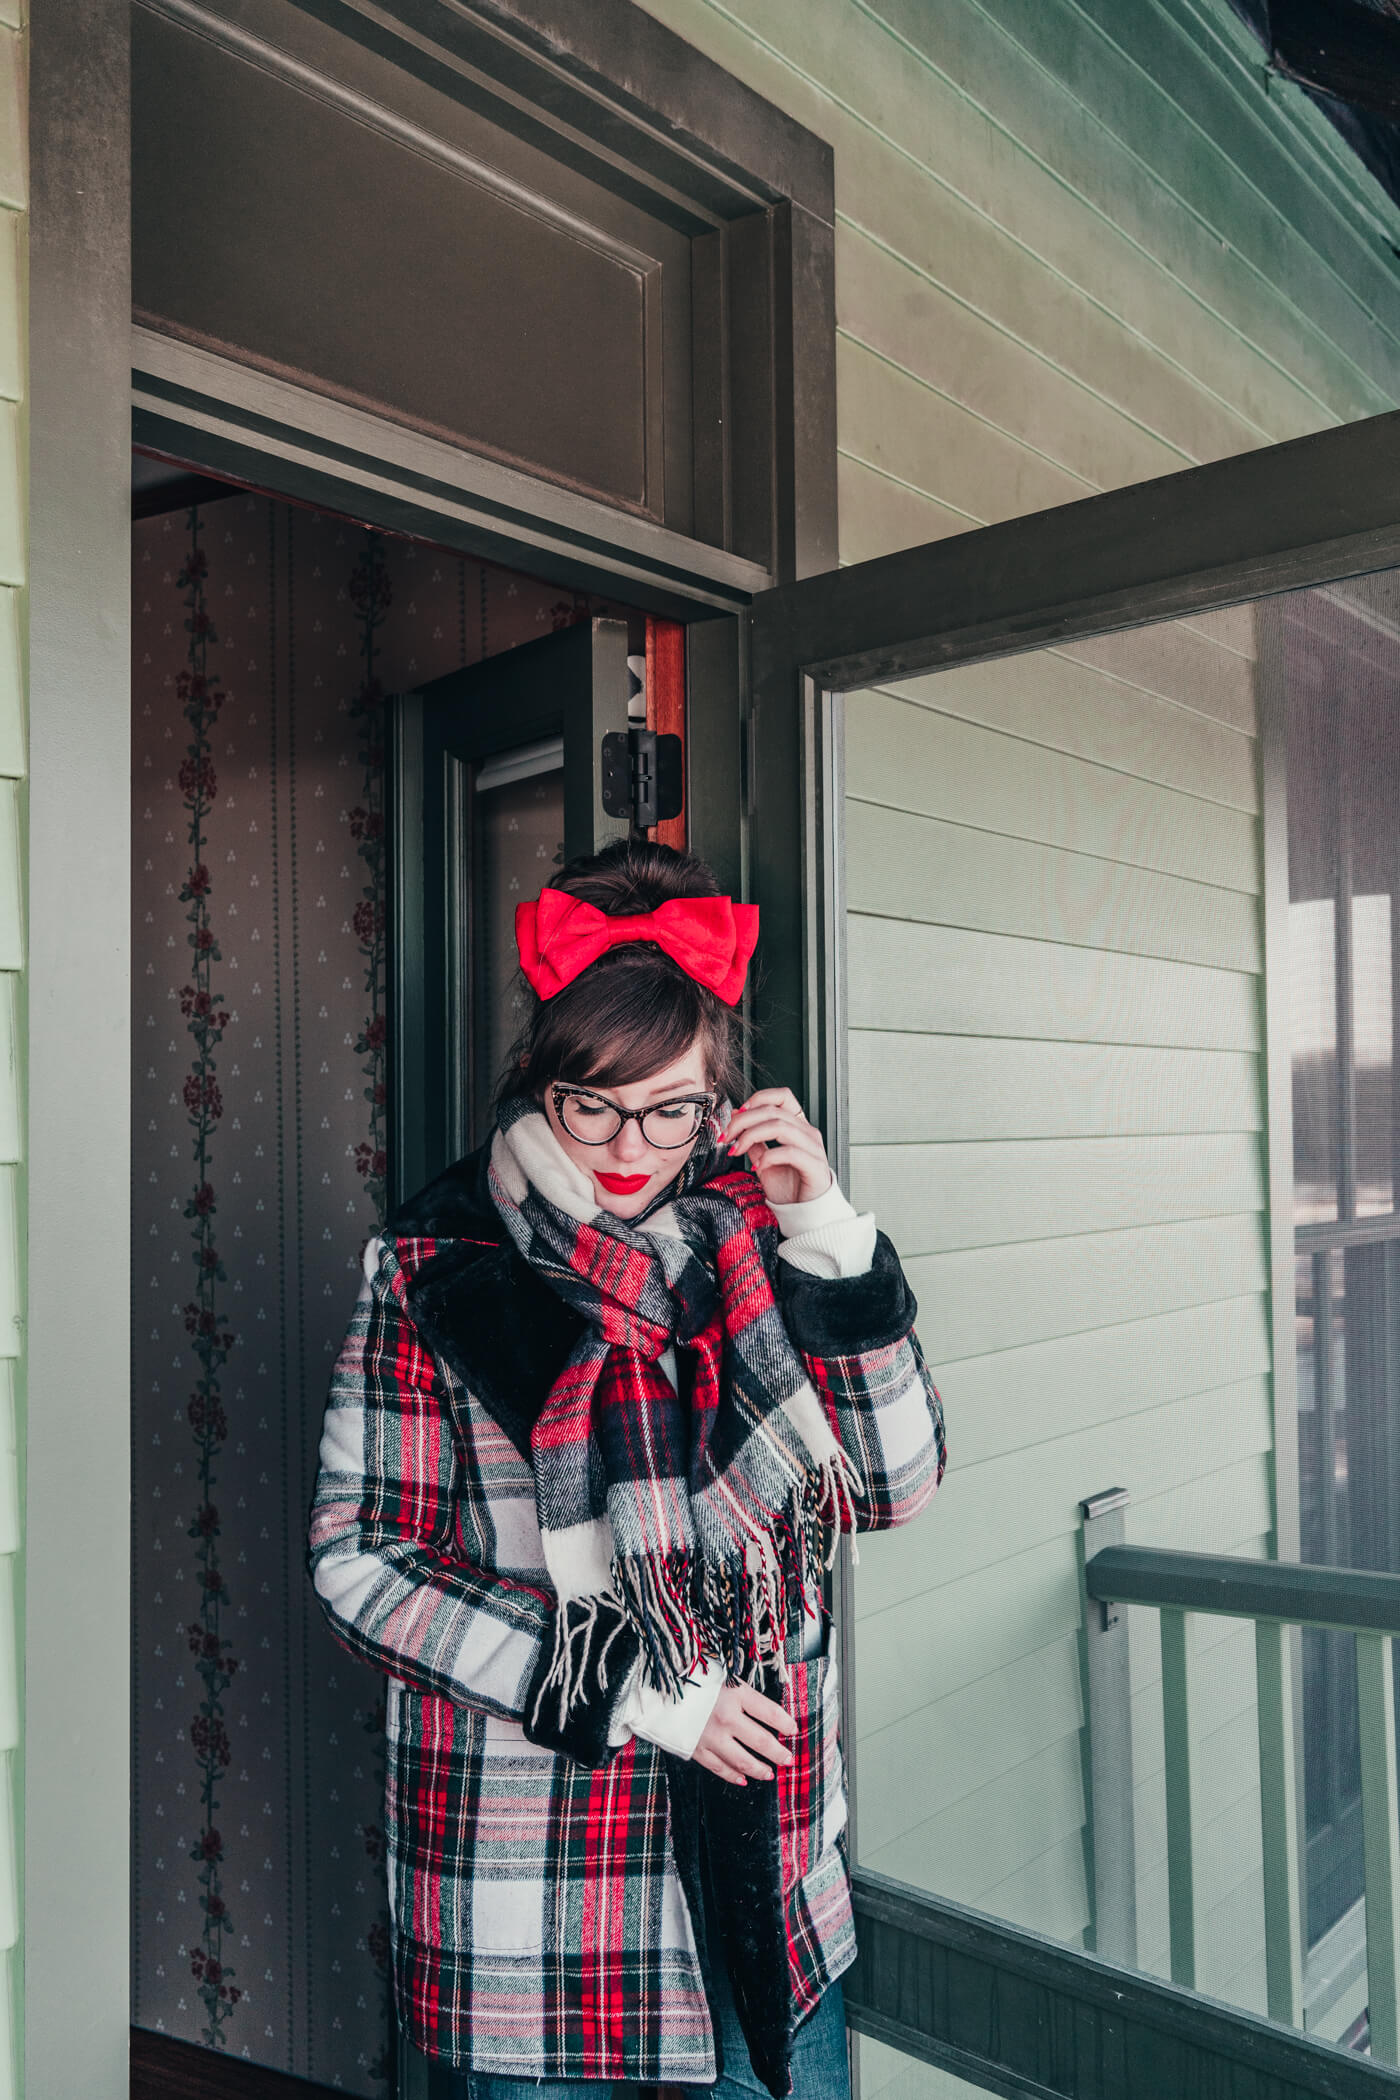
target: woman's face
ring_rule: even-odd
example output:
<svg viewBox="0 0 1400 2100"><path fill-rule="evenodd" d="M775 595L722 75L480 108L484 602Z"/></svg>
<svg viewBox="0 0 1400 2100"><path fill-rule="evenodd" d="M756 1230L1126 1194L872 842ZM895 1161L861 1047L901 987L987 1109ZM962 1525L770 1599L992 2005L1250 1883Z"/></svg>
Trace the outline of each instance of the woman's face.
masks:
<svg viewBox="0 0 1400 2100"><path fill-rule="evenodd" d="M582 1143L563 1126L554 1102L552 1088L545 1088L543 1107L556 1137L572 1162L591 1178L601 1208L622 1219L638 1217L679 1173L693 1150L699 1134L683 1147L671 1149L654 1148L643 1135L640 1123L629 1119L609 1142L602 1145ZM624 1109L641 1109L677 1097L707 1093L711 1088L699 1043L646 1080L618 1087L589 1086L589 1092Z"/></svg>

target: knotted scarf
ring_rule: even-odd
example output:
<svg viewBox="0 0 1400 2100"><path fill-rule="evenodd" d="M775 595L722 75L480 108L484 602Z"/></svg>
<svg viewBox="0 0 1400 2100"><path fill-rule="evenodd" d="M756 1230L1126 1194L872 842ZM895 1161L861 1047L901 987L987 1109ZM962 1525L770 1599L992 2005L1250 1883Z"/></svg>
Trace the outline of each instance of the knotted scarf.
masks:
<svg viewBox="0 0 1400 2100"><path fill-rule="evenodd" d="M638 1220L624 1221L600 1208L590 1177L574 1166L533 1102L503 1107L490 1158L491 1197L520 1254L588 1323L533 1426L531 1452L546 1565L559 1600L551 1668L540 1680L532 1719L556 1697L560 1726L588 1683L606 1687L611 1640L630 1621L640 1636L643 1671L658 1688L674 1694L701 1660L719 1660L732 1682L786 1682L788 1638L814 1610L825 1531L852 1530L860 1482L785 1327L773 1286L779 1233L756 1175L725 1153L718 1124L708 1125L664 1200ZM674 1351L675 1384L663 1362Z"/></svg>

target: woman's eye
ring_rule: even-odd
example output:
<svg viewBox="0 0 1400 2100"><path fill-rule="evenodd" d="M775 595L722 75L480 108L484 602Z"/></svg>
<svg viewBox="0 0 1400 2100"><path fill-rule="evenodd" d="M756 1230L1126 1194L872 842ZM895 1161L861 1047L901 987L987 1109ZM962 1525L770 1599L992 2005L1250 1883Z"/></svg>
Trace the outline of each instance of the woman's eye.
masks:
<svg viewBox="0 0 1400 2100"><path fill-rule="evenodd" d="M670 1104L653 1111L659 1121L678 1122L689 1119L694 1114L690 1104Z"/></svg>
<svg viewBox="0 0 1400 2100"><path fill-rule="evenodd" d="M571 1105L572 1112L578 1119L599 1119L613 1112L601 1104L582 1101L576 1097Z"/></svg>

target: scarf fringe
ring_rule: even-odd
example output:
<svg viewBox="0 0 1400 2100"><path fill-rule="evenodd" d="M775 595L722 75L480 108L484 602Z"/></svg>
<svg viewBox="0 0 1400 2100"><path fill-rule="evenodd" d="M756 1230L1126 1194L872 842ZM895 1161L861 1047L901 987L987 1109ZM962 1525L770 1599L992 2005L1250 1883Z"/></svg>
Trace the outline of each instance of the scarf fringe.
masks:
<svg viewBox="0 0 1400 2100"><path fill-rule="evenodd" d="M823 1566L829 1570L837 1558L841 1533L851 1536L853 1564L860 1564L856 1541L856 1501L864 1495L864 1486L857 1467L842 1445L837 1444L818 1466L815 1505L819 1518L830 1530Z"/></svg>
<svg viewBox="0 0 1400 2100"><path fill-rule="evenodd" d="M696 1565L690 1553L675 1552L663 1556L641 1555L615 1558L611 1577L626 1614L640 1634L650 1682L675 1697L706 1651L703 1630L695 1607Z"/></svg>
<svg viewBox="0 0 1400 2100"><path fill-rule="evenodd" d="M616 1598L642 1640L644 1673L656 1688L676 1698L698 1667L710 1659L722 1663L729 1681L754 1683L774 1674L785 1685L789 1675L787 1648L791 1628L809 1616L819 1616L821 1576L834 1562L842 1531L854 1533L856 1501L862 1491L858 1469L840 1446L810 1468L784 1509L774 1514L770 1531L751 1527L744 1553L717 1558L701 1554L635 1555L616 1558L611 1571ZM560 1681L567 1686L567 1650Z"/></svg>
<svg viewBox="0 0 1400 2100"><path fill-rule="evenodd" d="M618 1557L611 1566L612 1592L564 1599L555 1611L552 1661L537 1693L530 1719L536 1725L547 1700L556 1700L558 1728L565 1729L571 1709L608 1687L608 1659L618 1635L630 1624L640 1634L644 1675L656 1689L676 1698L698 1667L710 1659L722 1663L730 1682L755 1683L774 1676L785 1686L790 1674L786 1650L791 1627L821 1610L814 1602L824 1570L832 1566L842 1531L853 1532L860 1477L848 1454L839 1446L814 1466L766 1531L750 1525L744 1553L715 1558L686 1552Z"/></svg>
<svg viewBox="0 0 1400 2100"><path fill-rule="evenodd" d="M606 1690L608 1657L614 1643L629 1621L618 1611L616 1599L594 1596L564 1600L554 1613L554 1645L550 1669L542 1681L529 1720L536 1727L547 1696L558 1687L558 1727L563 1732L571 1706L588 1696L590 1669L598 1690ZM614 1620L595 1658L589 1653L600 1632L600 1609Z"/></svg>

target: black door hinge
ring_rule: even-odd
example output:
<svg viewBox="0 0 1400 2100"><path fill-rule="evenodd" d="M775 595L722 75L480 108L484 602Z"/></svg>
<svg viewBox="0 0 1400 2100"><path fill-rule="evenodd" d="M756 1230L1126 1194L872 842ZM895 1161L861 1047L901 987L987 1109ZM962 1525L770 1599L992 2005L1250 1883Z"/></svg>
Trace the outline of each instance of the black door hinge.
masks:
<svg viewBox="0 0 1400 2100"><path fill-rule="evenodd" d="M627 820L634 831L644 831L680 814L683 806L683 745L679 735L661 734L635 724L626 731L606 734L602 744L602 805L607 815Z"/></svg>

